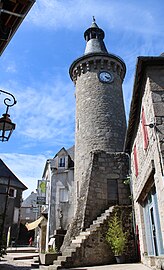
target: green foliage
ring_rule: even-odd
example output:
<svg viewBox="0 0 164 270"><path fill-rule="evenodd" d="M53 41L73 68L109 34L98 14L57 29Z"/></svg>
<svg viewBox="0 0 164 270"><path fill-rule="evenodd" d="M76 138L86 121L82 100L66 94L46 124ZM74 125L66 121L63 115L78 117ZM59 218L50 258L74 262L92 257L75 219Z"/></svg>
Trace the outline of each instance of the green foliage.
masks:
<svg viewBox="0 0 164 270"><path fill-rule="evenodd" d="M122 182L126 185L130 185L130 176L129 176Z"/></svg>
<svg viewBox="0 0 164 270"><path fill-rule="evenodd" d="M106 236L106 240L110 246L115 256L119 256L123 254L127 240L127 232L123 232L122 226L122 222L121 221L118 217L117 213L115 213L115 214L111 219L109 222L109 227Z"/></svg>
<svg viewBox="0 0 164 270"><path fill-rule="evenodd" d="M51 246L51 248L50 246L47 253L56 254L58 253L58 251L56 247L55 248Z"/></svg>

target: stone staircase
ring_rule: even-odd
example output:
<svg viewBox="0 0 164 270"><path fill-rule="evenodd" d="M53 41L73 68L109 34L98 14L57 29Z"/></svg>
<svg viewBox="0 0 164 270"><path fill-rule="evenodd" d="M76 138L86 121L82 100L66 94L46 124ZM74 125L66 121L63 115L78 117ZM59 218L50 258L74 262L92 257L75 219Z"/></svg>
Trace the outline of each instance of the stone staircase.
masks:
<svg viewBox="0 0 164 270"><path fill-rule="evenodd" d="M81 266L80 260L85 261L81 258L86 255L84 255L86 246L87 246L91 248L89 241L92 243L97 237L96 233L100 233L100 229L104 230L102 228L106 223L106 227L107 226L109 218L114 208L113 206L108 209L99 217L97 217L97 219L93 221L92 225L84 231L80 232L80 233L76 238L72 240L71 244L63 251L62 256L58 256L57 260L52 263L54 264L46 267L44 266L39 265L41 270L45 269L52 270L56 270L64 268L75 267Z"/></svg>

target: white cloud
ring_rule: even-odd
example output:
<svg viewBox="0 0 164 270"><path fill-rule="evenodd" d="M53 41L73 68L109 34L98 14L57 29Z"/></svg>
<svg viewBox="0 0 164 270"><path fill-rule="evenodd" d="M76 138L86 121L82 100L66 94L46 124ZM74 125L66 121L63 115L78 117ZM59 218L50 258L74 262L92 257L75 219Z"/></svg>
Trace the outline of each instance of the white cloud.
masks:
<svg viewBox="0 0 164 270"><path fill-rule="evenodd" d="M15 63L12 62L8 64L5 68L7 73L16 73L17 71Z"/></svg>
<svg viewBox="0 0 164 270"><path fill-rule="evenodd" d="M23 197L25 198L26 197L33 191L37 188L37 179L41 179L44 167L46 160L47 159L45 155L32 155L13 153L1 153L1 158L5 163L18 178L20 181L28 187L28 190L23 192Z"/></svg>
<svg viewBox="0 0 164 270"><path fill-rule="evenodd" d="M74 109L75 111L74 97L72 89L73 87L72 82L68 83L64 83L59 79L52 78L50 83L38 83L36 82L34 86L29 87L25 87L13 81L8 82L8 87L4 87L6 88L13 89L13 92L17 100L17 105L12 108L12 117L13 121L17 123L16 131L17 135L24 137L32 141L36 140L37 142L41 141L43 142L50 141L57 142L61 144L65 141L73 145L74 139Z"/></svg>
<svg viewBox="0 0 164 270"><path fill-rule="evenodd" d="M73 0L64 1L54 0L41 0L36 2L28 16L27 20L31 22L40 27L49 29L50 28L56 29L63 28L72 29L72 30L76 29L77 30L91 22L91 16L95 16L98 22L103 20L110 28L119 29L123 29L129 31L148 34L149 33L156 34L161 32L162 26L160 23L160 19L158 15L158 8L155 7L156 3L153 4L148 1L136 1L132 3L129 1L112 1L90 0L86 1L80 0L79 1Z"/></svg>

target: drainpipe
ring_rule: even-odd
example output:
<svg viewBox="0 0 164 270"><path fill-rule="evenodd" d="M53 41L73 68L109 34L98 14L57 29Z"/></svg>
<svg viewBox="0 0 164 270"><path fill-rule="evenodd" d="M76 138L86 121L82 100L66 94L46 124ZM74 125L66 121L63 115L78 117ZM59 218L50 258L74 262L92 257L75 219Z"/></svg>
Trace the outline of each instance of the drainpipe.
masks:
<svg viewBox="0 0 164 270"><path fill-rule="evenodd" d="M50 232L50 222L51 206L51 190L52 180L51 165L51 161L49 160L47 160L48 166L49 176L50 178L46 181L49 182L49 189L50 199L49 197L47 202L46 200L46 203L48 207L48 218L47 222L46 235L46 242L45 251L48 251L48 247Z"/></svg>

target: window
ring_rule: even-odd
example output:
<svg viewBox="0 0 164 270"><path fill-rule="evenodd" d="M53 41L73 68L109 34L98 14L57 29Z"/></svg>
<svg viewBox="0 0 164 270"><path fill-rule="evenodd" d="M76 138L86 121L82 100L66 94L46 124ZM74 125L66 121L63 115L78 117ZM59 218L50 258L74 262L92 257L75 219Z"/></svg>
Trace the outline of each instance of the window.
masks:
<svg viewBox="0 0 164 270"><path fill-rule="evenodd" d="M59 167L65 167L65 157L61 157L60 159L59 157Z"/></svg>
<svg viewBox="0 0 164 270"><path fill-rule="evenodd" d="M9 197L15 198L16 196L17 190L16 190L13 188L9 188Z"/></svg>
<svg viewBox="0 0 164 270"><path fill-rule="evenodd" d="M14 223L18 223L19 215L19 208L15 207L14 210L13 224Z"/></svg>
<svg viewBox="0 0 164 270"><path fill-rule="evenodd" d="M138 164L137 151L136 145L135 143L134 150L134 165L135 171L135 175L138 176Z"/></svg>
<svg viewBox="0 0 164 270"><path fill-rule="evenodd" d="M31 208L26 208L26 214L30 214L31 210Z"/></svg>
<svg viewBox="0 0 164 270"><path fill-rule="evenodd" d="M68 190L64 188L60 188L59 191L59 202L68 202Z"/></svg>
<svg viewBox="0 0 164 270"><path fill-rule="evenodd" d="M145 115L144 108L142 108L142 126L144 141L144 149L146 150L148 146L149 142L148 133L146 123Z"/></svg>

